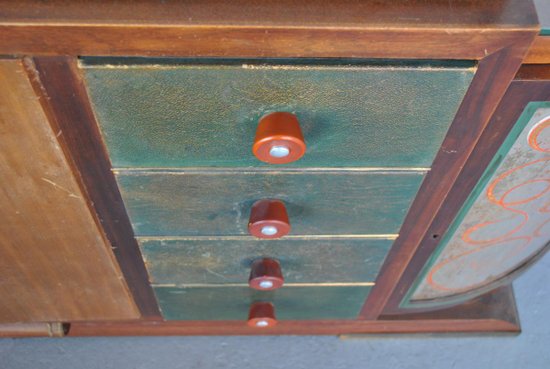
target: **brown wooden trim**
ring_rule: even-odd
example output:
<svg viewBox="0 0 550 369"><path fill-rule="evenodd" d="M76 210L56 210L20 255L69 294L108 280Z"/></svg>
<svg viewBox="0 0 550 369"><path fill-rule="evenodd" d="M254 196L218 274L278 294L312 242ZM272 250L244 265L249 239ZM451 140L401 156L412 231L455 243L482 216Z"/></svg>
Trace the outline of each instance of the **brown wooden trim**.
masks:
<svg viewBox="0 0 550 369"><path fill-rule="evenodd" d="M491 291L460 305L434 311L410 313L395 315L384 315L380 316L380 320L396 320L400 321L407 320L451 319L455 318L468 319L490 319L497 315L501 321L502 320L519 327L519 322L512 285L508 284Z"/></svg>
<svg viewBox="0 0 550 369"><path fill-rule="evenodd" d="M84 55L208 57L350 57L373 58L481 59L513 43L521 32L538 32L539 27L532 0L496 0L488 1L440 0L422 1L389 0L385 1L373 0L358 1L350 0L322 1L315 0L293 1L266 1L244 0L225 2L210 0L185 4L142 0L130 3L98 4L82 1L67 2L63 1L4 1L0 3L0 54L37 55Z"/></svg>
<svg viewBox="0 0 550 369"><path fill-rule="evenodd" d="M289 29L262 27L175 27L138 26L82 26L0 26L0 54L35 55L58 55L87 56L94 55L119 56L223 57L339 57L425 59L465 59L478 60L510 44L523 30L460 30L454 31L425 29L359 30L305 29L299 28Z"/></svg>
<svg viewBox="0 0 550 369"><path fill-rule="evenodd" d="M221 335L325 335L358 334L401 333L499 332L518 333L520 329L513 294L511 287L504 287L463 306L447 310L433 315L392 316L387 319L377 321L355 320L299 321L279 321L276 326L265 329L261 329L248 327L246 321L172 321L168 322L162 321L93 322L80 322L71 324L68 336L156 336Z"/></svg>
<svg viewBox="0 0 550 369"><path fill-rule="evenodd" d="M451 191L502 97L518 69L531 41L535 36L534 32L529 39L520 39L517 43L488 56L480 61L476 74L439 151L407 215L399 234L383 265L375 286L369 295L360 315L363 319L375 319L384 311L388 311L387 303L393 308L402 301L396 301L395 296L403 296L407 289L421 269L424 263L415 264L411 262L420 258L427 259L433 251L442 235L465 199L464 192ZM435 219L444 218L439 227L429 227ZM390 302L390 296L395 297Z"/></svg>
<svg viewBox="0 0 550 369"><path fill-rule="evenodd" d="M106 151L103 146L99 130L82 80L79 74L75 59L70 57L45 57L27 61L28 71L35 84L43 105L53 123L61 133L60 140L67 151L68 156L76 169L77 176L81 179L91 207L112 246L113 251L130 290L143 317L156 317L160 315L154 294L149 284L148 277L138 245L136 241L117 186Z"/></svg>
<svg viewBox="0 0 550 369"><path fill-rule="evenodd" d="M469 195L511 129L517 121L526 105L532 101L550 101L550 81L536 80L514 80L506 93L471 155L442 206L441 210L423 236L419 250L409 262L384 310L385 314L392 314L414 310L412 309L400 310L399 305L421 269L437 246L440 239L434 239L432 235L437 234L442 236L451 223L464 202ZM519 75L526 73L524 69Z"/></svg>
<svg viewBox="0 0 550 369"><path fill-rule="evenodd" d="M550 63L548 64L523 64L516 75L514 79L517 80L550 80Z"/></svg>
<svg viewBox="0 0 550 369"><path fill-rule="evenodd" d="M355 334L406 333L493 332L505 332L516 333L520 331L518 327L508 322L496 319L453 319L441 320L428 319L424 320L406 321L384 320L374 321L358 320L336 321L288 321L280 322L274 327L262 331L247 326L245 322L234 321L174 322L162 322L140 321L136 322L72 323L68 336L188 336L199 335L203 336L216 335L332 335Z"/></svg>
<svg viewBox="0 0 550 369"><path fill-rule="evenodd" d="M535 40L530 49L524 60L524 63L529 64L550 64L550 36L538 36Z"/></svg>
<svg viewBox="0 0 550 369"><path fill-rule="evenodd" d="M15 24L86 24L103 25L107 24L188 25L243 25L252 24L259 25L286 26L365 27L369 26L390 27L397 25L405 27L435 27L492 28L502 27L513 28L536 23L532 4L526 0L431 0L303 0L299 2L292 0L240 0L224 1L212 0L169 2L162 2L157 0L105 1L99 6L94 2L79 0L68 1L62 0L41 1L37 0L0 0L1 15L0 22Z"/></svg>

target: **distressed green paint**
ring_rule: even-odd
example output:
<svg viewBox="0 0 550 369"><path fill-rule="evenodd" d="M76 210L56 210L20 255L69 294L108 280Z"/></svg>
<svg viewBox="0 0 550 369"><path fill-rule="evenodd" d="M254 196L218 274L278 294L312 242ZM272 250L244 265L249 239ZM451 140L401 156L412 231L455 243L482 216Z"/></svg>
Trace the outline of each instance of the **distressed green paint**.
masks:
<svg viewBox="0 0 550 369"><path fill-rule="evenodd" d="M354 287L284 287L273 292L256 291L246 287L226 287L182 288L160 287L154 288L164 319L169 320L247 320L250 303L261 301L273 302L275 309L275 313L278 320L355 319L356 318L370 290L370 287Z"/></svg>
<svg viewBox="0 0 550 369"><path fill-rule="evenodd" d="M247 283L252 262L263 257L274 258L280 262L286 283L315 283L334 282L339 283L362 282L373 282L393 241L384 239L318 239L314 240L284 239L278 240L259 240L253 239L229 240L138 240L147 266L152 283L177 285Z"/></svg>
<svg viewBox="0 0 550 369"><path fill-rule="evenodd" d="M527 138L531 129L531 125L549 114L550 102L530 102L516 122L455 218L437 248L426 263L401 303L401 308L432 307L456 304L469 300L497 287L492 283L518 268L547 245L547 238L543 228L537 228L548 222L544 206L546 199L540 195L533 203L536 212L530 212L525 208L517 209L514 200L506 199L509 203L506 208L496 207L492 201L487 201L487 186L497 178L517 168L527 168L526 162L542 161L548 154L538 154L529 146ZM448 280L465 282L477 273L485 272L487 276L485 282L472 287L472 291L433 290L427 289L427 276L439 264L448 260L456 262L462 255L472 257L469 261L470 268L455 269L453 274L447 276ZM480 245L464 244L462 240L465 224L472 225L477 224L496 224L492 229L497 234L484 234L486 239L493 239L502 241ZM544 171L538 171L536 167L532 172L524 171L514 176L505 176L512 179L510 184L502 180L495 189L503 191L510 188L515 191L514 195L518 196L519 190L529 181L542 182L547 180L534 178L538 175L544 177ZM503 255L509 255L515 263L488 264L479 253L492 250L491 259L496 260ZM505 248L507 240L521 240L531 239L526 245L512 252ZM526 216L525 224L517 228L518 223L512 224L505 222L519 218L517 214ZM524 199L534 195L522 193ZM511 231L509 236L502 236ZM475 265L481 266L477 271ZM485 209L479 204L485 204ZM464 272L467 276L461 277Z"/></svg>
<svg viewBox="0 0 550 369"><path fill-rule="evenodd" d="M247 225L252 204L259 199L273 198L284 201L290 218L292 235L393 234L397 233L423 178L423 172L374 173L370 172L222 172L174 172L166 173L121 171L116 174L120 190L136 236L215 236L248 235Z"/></svg>
<svg viewBox="0 0 550 369"><path fill-rule="evenodd" d="M183 60L153 61L149 64L104 60L114 65L100 65L97 59L91 64L82 66L89 93L114 167L175 167L232 167L269 166L255 159L251 150L259 117L274 111L288 111L298 115L307 145L307 151L304 157L288 167L430 167L475 72L474 64L456 63L420 64L355 62L351 65L324 65L318 59L311 64L277 65L261 61L220 61L188 64Z"/></svg>

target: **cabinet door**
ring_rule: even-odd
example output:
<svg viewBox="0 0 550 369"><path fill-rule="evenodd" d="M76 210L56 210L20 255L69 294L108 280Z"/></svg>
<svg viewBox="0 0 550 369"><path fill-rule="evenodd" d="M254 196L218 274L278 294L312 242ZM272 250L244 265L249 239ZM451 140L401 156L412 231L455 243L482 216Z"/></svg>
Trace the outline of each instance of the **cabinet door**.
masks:
<svg viewBox="0 0 550 369"><path fill-rule="evenodd" d="M2 180L0 195L0 309L0 323L15 322L84 320L103 319L128 319L140 317L111 252L110 246L105 240L92 214L58 142L63 133L53 131L26 75L22 63L17 60L2 60L0 64L0 173Z"/></svg>

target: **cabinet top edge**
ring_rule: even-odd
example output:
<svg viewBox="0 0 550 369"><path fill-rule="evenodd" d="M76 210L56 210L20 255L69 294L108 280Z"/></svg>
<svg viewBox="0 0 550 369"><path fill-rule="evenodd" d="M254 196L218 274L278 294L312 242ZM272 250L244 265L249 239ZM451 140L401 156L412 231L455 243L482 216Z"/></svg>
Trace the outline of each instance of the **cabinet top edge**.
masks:
<svg viewBox="0 0 550 369"><path fill-rule="evenodd" d="M224 3L214 0L171 2L163 2L150 0L106 2L84 1L71 1L55 0L46 2L34 0L9 1L0 0L0 26L106 26L128 26L132 25L172 27L193 26L281 27L330 28L342 29L351 28L365 29L378 28L399 29L408 28L515 29L531 29L539 27L535 8L531 0L385 0L335 0L331 1L305 0L298 2L287 0L238 0Z"/></svg>

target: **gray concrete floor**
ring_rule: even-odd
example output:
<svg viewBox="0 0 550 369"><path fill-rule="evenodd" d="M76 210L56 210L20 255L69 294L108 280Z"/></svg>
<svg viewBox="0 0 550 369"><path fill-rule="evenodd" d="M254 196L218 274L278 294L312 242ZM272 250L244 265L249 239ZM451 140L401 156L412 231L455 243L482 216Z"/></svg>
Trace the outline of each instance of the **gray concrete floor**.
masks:
<svg viewBox="0 0 550 369"><path fill-rule="evenodd" d="M228 368L310 368L323 369L354 368L383 369L402 368L413 369L417 368L518 369L550 369L550 286L548 282L550 274L550 253L514 283L523 331L519 336L377 336L366 339L342 340L335 337L198 337L104 338L24 339L0 339L0 369L36 369L41 368L70 369L112 369Z"/></svg>

